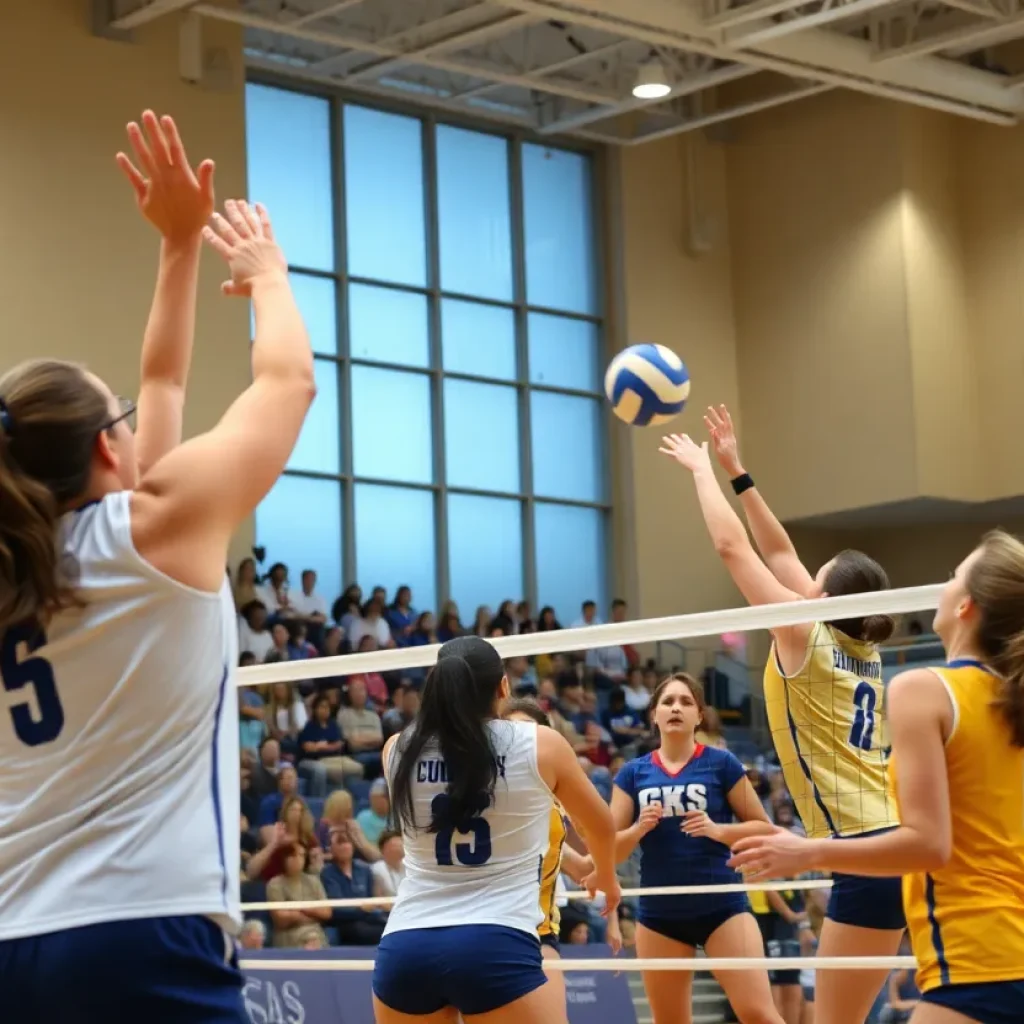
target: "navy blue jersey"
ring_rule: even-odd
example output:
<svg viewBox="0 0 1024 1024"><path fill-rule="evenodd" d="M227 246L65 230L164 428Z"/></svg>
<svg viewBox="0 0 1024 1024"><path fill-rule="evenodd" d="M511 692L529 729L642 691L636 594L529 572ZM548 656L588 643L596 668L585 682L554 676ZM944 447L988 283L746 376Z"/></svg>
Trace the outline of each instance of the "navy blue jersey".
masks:
<svg viewBox="0 0 1024 1024"><path fill-rule="evenodd" d="M615 779L615 785L633 799L635 821L643 807L653 802L661 802L664 818L640 842L642 887L737 883L742 882L741 876L726 865L730 855L728 846L704 837L692 837L681 831L682 815L691 810L702 810L716 823L727 824L735 820L726 796L746 773L740 761L728 751L697 744L692 758L675 775L666 770L657 751L632 760L622 767ZM730 907L747 904L743 893L640 897L640 918L686 918L714 914Z"/></svg>

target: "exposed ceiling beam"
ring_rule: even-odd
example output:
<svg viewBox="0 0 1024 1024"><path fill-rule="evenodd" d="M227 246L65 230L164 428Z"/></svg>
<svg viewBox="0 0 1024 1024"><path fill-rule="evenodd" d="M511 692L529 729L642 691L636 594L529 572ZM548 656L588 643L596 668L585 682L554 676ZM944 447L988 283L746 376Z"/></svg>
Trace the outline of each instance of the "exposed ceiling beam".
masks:
<svg viewBox="0 0 1024 1024"><path fill-rule="evenodd" d="M352 7L362 4L366 0L337 0L326 7L318 9L292 19L288 23L294 26L300 27L328 17L334 16Z"/></svg>
<svg viewBox="0 0 1024 1024"><path fill-rule="evenodd" d="M897 46L879 49L876 53L876 61L886 63L950 50L954 48L967 52L1019 35L1024 23L1024 13L1019 13L1013 17L1004 19L1000 22L985 21L937 32Z"/></svg>
<svg viewBox="0 0 1024 1024"><path fill-rule="evenodd" d="M125 15L111 21L111 27L120 30L130 30L141 26L159 18L183 9L193 4L196 0L149 0L151 1Z"/></svg>
<svg viewBox="0 0 1024 1024"><path fill-rule="evenodd" d="M998 124L1012 124L1024 107L1024 99L1004 89L1000 76L937 58L924 56L913 62L885 64L875 61L870 43L834 32L811 30L775 39L748 50L732 51L711 39L697 12L673 0L631 0L627 16L617 0L558 0L500 0L505 7L538 13L605 31L617 31L651 43L748 63L794 77L807 79Z"/></svg>
<svg viewBox="0 0 1024 1024"><path fill-rule="evenodd" d="M941 0L945 6L982 17L997 19L1004 17L1003 13L987 0Z"/></svg>
<svg viewBox="0 0 1024 1024"><path fill-rule="evenodd" d="M801 32L837 21L862 15L878 8L890 5L892 0L852 0L846 3L822 3L819 10L812 13L779 20L768 24L761 23L759 27L747 27L726 32L724 39L727 45L741 47L751 47L796 32Z"/></svg>
<svg viewBox="0 0 1024 1024"><path fill-rule="evenodd" d="M809 0L753 0L753 2L729 7L717 14L705 19L704 24L707 28L717 30L731 28L744 23L772 16L804 6Z"/></svg>
<svg viewBox="0 0 1024 1024"><path fill-rule="evenodd" d="M341 49L356 50L384 57L400 57L400 53L391 47L384 47L373 41L298 27L236 9L202 2L193 7L196 12L206 17ZM482 65L469 64L434 56L417 58L417 64L473 78L489 80L501 84L522 87L562 96L586 103L606 104L615 103L619 97L565 82L555 82L544 79L531 80L521 75ZM339 79L330 79L337 84Z"/></svg>
<svg viewBox="0 0 1024 1024"><path fill-rule="evenodd" d="M760 73L759 69L744 65L734 64L713 70L695 74L676 83L667 96L655 100L630 97L608 106L590 108L543 125L539 130L541 134L552 134L579 127L633 111L664 103L674 98L692 94L713 87Z"/></svg>
<svg viewBox="0 0 1024 1024"><path fill-rule="evenodd" d="M345 75L344 82L349 83L364 77L378 75L410 63L419 63L421 57L470 46L497 37L506 35L537 22L536 16L520 13L514 13L485 24L464 30L422 46L403 52L401 56L373 62ZM383 40L384 45L395 45L394 39Z"/></svg>

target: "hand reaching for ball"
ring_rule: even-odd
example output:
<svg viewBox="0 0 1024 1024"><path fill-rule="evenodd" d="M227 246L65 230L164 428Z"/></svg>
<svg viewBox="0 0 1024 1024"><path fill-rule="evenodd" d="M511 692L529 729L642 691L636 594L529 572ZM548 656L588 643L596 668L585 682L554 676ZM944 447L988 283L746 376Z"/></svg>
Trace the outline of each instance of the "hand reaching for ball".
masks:
<svg viewBox="0 0 1024 1024"><path fill-rule="evenodd" d="M693 472L705 467L710 468L711 464L707 441L698 446L687 434L671 434L663 437L659 452L673 458L682 465Z"/></svg>

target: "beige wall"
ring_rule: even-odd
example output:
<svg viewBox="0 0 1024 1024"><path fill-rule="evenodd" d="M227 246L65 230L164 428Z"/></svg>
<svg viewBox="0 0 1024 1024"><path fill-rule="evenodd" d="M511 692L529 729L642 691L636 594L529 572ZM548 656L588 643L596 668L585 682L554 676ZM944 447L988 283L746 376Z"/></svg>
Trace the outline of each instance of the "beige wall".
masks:
<svg viewBox="0 0 1024 1024"><path fill-rule="evenodd" d="M207 25L206 44L228 51L234 59L233 82L214 91L188 85L179 76L177 19L167 19L137 33L135 44L115 43L90 34L90 0L33 0L30 4L5 5L0 43L0 177L5 195L0 207L0 308L3 312L2 352L5 366L38 354L84 360L116 390L133 395L137 389L139 353L156 267L157 236L139 217L129 188L114 164L114 154L127 144L123 126L147 106L174 114L192 155L216 159L219 195L244 194L245 172L243 85L239 32L230 27ZM209 428L248 381L248 321L246 305L220 297L221 268L207 256L201 280L197 338L186 418L188 434Z"/></svg>

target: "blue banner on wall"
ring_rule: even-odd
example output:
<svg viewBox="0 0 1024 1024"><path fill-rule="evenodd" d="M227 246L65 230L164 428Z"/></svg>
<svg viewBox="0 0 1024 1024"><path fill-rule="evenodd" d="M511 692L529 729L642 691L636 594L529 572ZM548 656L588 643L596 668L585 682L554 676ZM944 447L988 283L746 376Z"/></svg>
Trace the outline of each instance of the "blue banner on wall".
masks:
<svg viewBox="0 0 1024 1024"><path fill-rule="evenodd" d="M374 1024L371 995L371 972L263 970L246 969L245 1004L251 1024ZM566 973L569 1024L637 1024L626 973L573 971ZM375 949L362 947L345 947L320 951L284 950L242 951L244 960L277 959L305 960L348 959L373 959ZM611 957L611 950L602 944L562 948L565 959L602 959Z"/></svg>

